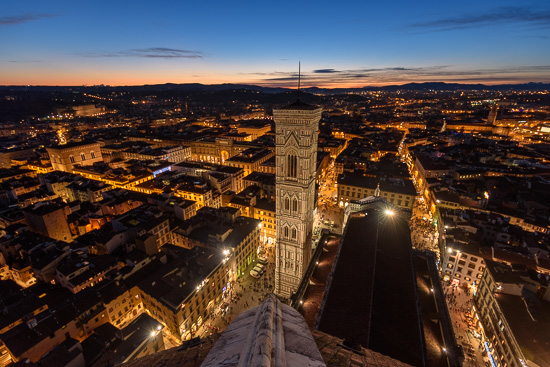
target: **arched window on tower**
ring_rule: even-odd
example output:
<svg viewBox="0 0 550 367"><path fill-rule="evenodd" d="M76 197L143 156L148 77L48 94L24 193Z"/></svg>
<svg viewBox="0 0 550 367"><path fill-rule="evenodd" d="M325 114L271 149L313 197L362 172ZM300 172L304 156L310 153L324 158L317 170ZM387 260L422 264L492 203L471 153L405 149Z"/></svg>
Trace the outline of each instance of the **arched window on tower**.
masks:
<svg viewBox="0 0 550 367"><path fill-rule="evenodd" d="M292 239L296 239L297 237L297 232L296 228L292 228Z"/></svg>
<svg viewBox="0 0 550 367"><path fill-rule="evenodd" d="M292 204L292 208L293 212L297 212L298 210L298 200L295 198L294 197Z"/></svg>
<svg viewBox="0 0 550 367"><path fill-rule="evenodd" d="M285 204L284 206L285 210L290 210L290 201L288 197L287 196L284 200Z"/></svg>
<svg viewBox="0 0 550 367"><path fill-rule="evenodd" d="M286 225L283 229L284 237L287 237L288 239L289 234L289 230L287 226Z"/></svg>
<svg viewBox="0 0 550 367"><path fill-rule="evenodd" d="M291 154L287 156L287 176L291 178L296 178L297 176L297 158L295 154Z"/></svg>

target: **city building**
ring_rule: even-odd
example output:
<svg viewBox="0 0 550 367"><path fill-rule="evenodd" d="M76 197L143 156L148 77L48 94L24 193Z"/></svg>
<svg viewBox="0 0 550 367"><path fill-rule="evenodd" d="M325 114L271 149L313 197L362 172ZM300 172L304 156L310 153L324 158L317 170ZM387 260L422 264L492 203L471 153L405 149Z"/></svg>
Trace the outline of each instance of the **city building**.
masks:
<svg viewBox="0 0 550 367"><path fill-rule="evenodd" d="M206 138L195 140L191 142L192 160L202 162L224 164L227 159L251 147L250 142L235 142L229 138L219 137L214 139Z"/></svg>
<svg viewBox="0 0 550 367"><path fill-rule="evenodd" d="M547 290L549 278L540 276L535 273L528 273L523 269L487 260L485 271L474 296L475 308L479 322L478 326L484 339L483 344L493 366L521 367L526 366L547 366L550 362L548 352L549 348L548 337L550 333L550 294Z"/></svg>
<svg viewBox="0 0 550 367"><path fill-rule="evenodd" d="M366 176L361 173L348 173L343 175L339 175L337 180L338 198L338 203L340 207L344 207L348 205L350 201L357 200L374 195L378 187L380 192L380 196L401 209L412 211L416 195L416 191L414 185L411 180L388 178L380 178Z"/></svg>
<svg viewBox="0 0 550 367"><path fill-rule="evenodd" d="M102 156L99 143L95 142L72 142L67 144L54 146L46 148L50 158L54 170L70 172L77 166L90 166L97 162L103 162Z"/></svg>
<svg viewBox="0 0 550 367"><path fill-rule="evenodd" d="M442 271L442 281L448 281L455 285L466 286L474 286L479 283L485 268L485 262L481 255L477 246L459 243L448 243L451 241L447 241L447 251L443 253L441 257Z"/></svg>
<svg viewBox="0 0 550 367"><path fill-rule="evenodd" d="M273 151L268 149L258 148L250 148L242 152L225 160L225 164L231 167L243 168L244 172L245 177L255 171L258 171L261 164L274 155Z"/></svg>
<svg viewBox="0 0 550 367"><path fill-rule="evenodd" d="M214 248L226 250L230 250L232 255L232 270L237 278L244 274L247 267L255 261L258 248L260 245L260 235L263 223L259 220L242 216L239 209L228 207L218 209L208 208L203 208L197 212L195 216L188 220L179 223L178 228L173 233L173 241L175 245L190 249L197 246Z"/></svg>
<svg viewBox="0 0 550 367"><path fill-rule="evenodd" d="M123 150L121 154L123 159L129 160L133 159L144 160L160 160L172 163L179 163L191 158L191 148L187 146L167 146L165 147L152 149L148 146L144 148L134 148L130 147ZM106 148L102 148L103 151Z"/></svg>
<svg viewBox="0 0 550 367"><path fill-rule="evenodd" d="M238 123L237 129L238 133L244 133L250 135L250 141L255 140L261 136L270 132L271 130L271 126L270 121L266 120L243 120Z"/></svg>
<svg viewBox="0 0 550 367"><path fill-rule="evenodd" d="M261 196L270 200L275 200L275 175L266 173L257 172L253 172L244 178L245 187L248 187L254 185L258 186L262 191Z"/></svg>
<svg viewBox="0 0 550 367"><path fill-rule="evenodd" d="M89 104L87 105L80 105L58 108L56 108L55 111L56 115L60 116L65 115L63 116L78 117L89 117L93 116L104 115L106 111L105 106L100 106L93 104Z"/></svg>
<svg viewBox="0 0 550 367"><path fill-rule="evenodd" d="M163 334L163 325L152 317L146 314L141 314L127 326L116 332L118 337L101 355L98 361L93 364L93 367L98 367L118 365L136 360L143 357L156 353L165 349Z"/></svg>
<svg viewBox="0 0 550 367"><path fill-rule="evenodd" d="M102 255L85 259L77 257L65 259L61 265L56 269L55 277L56 283L67 289L73 293L77 293L89 287L92 287L106 279L106 274L111 271L119 268L115 258L108 255Z"/></svg>
<svg viewBox="0 0 550 367"><path fill-rule="evenodd" d="M24 147L14 148L10 149L2 148L0 150L0 168L11 168L12 166L21 165L17 163L25 163L29 160L31 160L37 156L34 148Z"/></svg>
<svg viewBox="0 0 550 367"><path fill-rule="evenodd" d="M193 338L195 333L207 318L218 308L229 294L231 282L235 279L230 267L230 260L223 250L198 247L190 249L177 248L166 249L171 253L170 260L165 263L155 261L134 274L147 314L161 323L172 336L178 340L188 340Z"/></svg>
<svg viewBox="0 0 550 367"><path fill-rule="evenodd" d="M59 205L54 202L53 203L43 202L23 210L26 220L32 230L37 233L58 240L68 242L72 240L71 232L67 220L67 207Z"/></svg>
<svg viewBox="0 0 550 367"><path fill-rule="evenodd" d="M297 289L308 266L311 256L311 247L315 202L316 161L317 153L318 125L323 109L305 104L298 100L289 106L273 110L276 132L276 225L277 231L275 285L275 294L284 298L290 298Z"/></svg>
<svg viewBox="0 0 550 367"><path fill-rule="evenodd" d="M170 220L169 216L155 206L150 204L145 204L126 213L112 220L113 229L118 232L128 232L129 239L135 239L139 249L138 241L145 245L152 242L152 247L146 246L148 251L144 251L145 247L140 250L150 254L154 254L158 252L161 247L172 239L172 235L170 229Z"/></svg>

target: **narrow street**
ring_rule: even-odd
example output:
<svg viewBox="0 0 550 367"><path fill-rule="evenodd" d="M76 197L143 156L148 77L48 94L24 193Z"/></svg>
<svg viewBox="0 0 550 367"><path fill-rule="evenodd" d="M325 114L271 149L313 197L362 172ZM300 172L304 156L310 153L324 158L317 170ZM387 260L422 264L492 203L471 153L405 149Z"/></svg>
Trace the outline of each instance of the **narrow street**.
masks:
<svg viewBox="0 0 550 367"><path fill-rule="evenodd" d="M230 296L227 301L227 306L223 309L218 308L200 327L195 336L205 337L216 332L223 332L233 319L243 312L251 308L260 304L267 296L273 292L275 275L274 246L266 247L266 254L268 258L268 263L265 267L267 271L257 279L250 276L250 271L258 264L254 261L246 270L244 274L234 283Z"/></svg>
<svg viewBox="0 0 550 367"><path fill-rule="evenodd" d="M462 346L463 351L465 358L464 363L464 367L491 366L484 351L481 339L481 335L477 334L474 327L474 316L472 314L472 308L473 300L469 292L460 287L453 285L449 285L446 282L442 285L446 296L447 303L453 324L454 331L458 344Z"/></svg>
<svg viewBox="0 0 550 367"><path fill-rule="evenodd" d="M413 248L423 251L424 250L429 250L439 254L438 241L438 235L437 230L433 223L432 215L428 210L421 197L417 197L414 204L413 211L410 221L411 240Z"/></svg>
<svg viewBox="0 0 550 367"><path fill-rule="evenodd" d="M339 207L336 202L337 192L337 188L335 186L337 175L334 171L334 164L333 161L327 170L324 180L319 183L318 201L317 212L315 219L315 227L320 229L327 229L335 233L341 234L344 209Z"/></svg>

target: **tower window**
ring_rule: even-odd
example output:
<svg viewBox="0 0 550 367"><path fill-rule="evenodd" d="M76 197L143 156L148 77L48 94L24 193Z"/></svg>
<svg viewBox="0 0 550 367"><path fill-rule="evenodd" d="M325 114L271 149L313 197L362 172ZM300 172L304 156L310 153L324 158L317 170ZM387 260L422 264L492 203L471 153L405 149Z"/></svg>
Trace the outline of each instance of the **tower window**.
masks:
<svg viewBox="0 0 550 367"><path fill-rule="evenodd" d="M283 231L284 233L284 237L288 237L289 233L289 231L288 227L285 226Z"/></svg>
<svg viewBox="0 0 550 367"><path fill-rule="evenodd" d="M74 156L70 156L69 159L70 157L70 162L72 163L76 163L75 162Z"/></svg>
<svg viewBox="0 0 550 367"><path fill-rule="evenodd" d="M292 239L296 239L297 237L297 232L296 228L292 228Z"/></svg>
<svg viewBox="0 0 550 367"><path fill-rule="evenodd" d="M285 207L284 205L285 210L290 210L290 201L288 197L286 197L284 203L285 201Z"/></svg>
<svg viewBox="0 0 550 367"><path fill-rule="evenodd" d="M298 202L296 198L294 198L293 201L292 205L293 209L292 208L293 212L297 212L298 210Z"/></svg>
<svg viewBox="0 0 550 367"><path fill-rule="evenodd" d="M81 153L81 159L82 161L86 160L85 153Z"/></svg>
<svg viewBox="0 0 550 367"><path fill-rule="evenodd" d="M296 155L292 154L287 156L287 176L292 178L296 178L297 176L297 159Z"/></svg>

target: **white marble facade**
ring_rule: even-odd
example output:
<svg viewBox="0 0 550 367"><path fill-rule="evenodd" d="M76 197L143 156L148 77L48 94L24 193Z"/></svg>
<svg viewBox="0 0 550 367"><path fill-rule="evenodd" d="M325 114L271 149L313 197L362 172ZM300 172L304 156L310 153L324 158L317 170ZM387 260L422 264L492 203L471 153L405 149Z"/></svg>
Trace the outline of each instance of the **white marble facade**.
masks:
<svg viewBox="0 0 550 367"><path fill-rule="evenodd" d="M322 109L304 104L299 101L291 105L273 111L276 131L276 216L277 232L275 286L275 294L283 298L289 298L297 289L311 258L311 240L314 218L315 183L318 131L318 124L321 117Z"/></svg>

